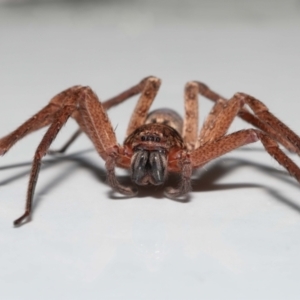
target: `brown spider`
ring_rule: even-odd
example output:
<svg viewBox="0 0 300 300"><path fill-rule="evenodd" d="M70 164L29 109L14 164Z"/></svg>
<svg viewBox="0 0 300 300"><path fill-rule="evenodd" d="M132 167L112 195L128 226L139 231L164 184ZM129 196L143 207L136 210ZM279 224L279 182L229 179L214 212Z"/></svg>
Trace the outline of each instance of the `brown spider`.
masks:
<svg viewBox="0 0 300 300"><path fill-rule="evenodd" d="M70 140L59 152L64 152L82 131L88 135L99 154L105 161L108 183L115 191L128 196L134 196L137 192L135 188L124 186L119 183L115 174L115 167L130 169L132 182L138 185L160 185L165 182L168 172L181 173L181 180L179 186L166 188L165 195L170 198L177 198L185 195L190 191L192 170L200 167L213 159L244 145L260 140L268 153L272 156L300 182L300 168L280 150L277 141L290 151L300 154L300 139L296 134L269 112L266 106L258 100L246 94L238 93L228 100L212 91L204 84L196 81L188 82L185 88L185 116L184 120L174 111L170 109L160 109L149 113L150 107L160 86L161 80L155 77L147 77L139 83L113 98L101 103L96 95L89 87L77 86L72 87L53 97L48 105L14 131L0 140L0 155L4 155L15 143L26 135L45 126L50 125L35 153L30 178L27 196L25 212L21 217L13 222L16 226L31 215L32 200L37 180L42 158L47 152L52 142L70 116L76 120L80 127ZM130 120L125 141L123 146L118 144L113 128L107 115L106 110L141 92L141 95ZM198 136L198 93L215 102L215 103ZM227 131L236 115L260 129L248 129L239 131L226 135ZM246 108L245 103L249 106L253 113Z"/></svg>

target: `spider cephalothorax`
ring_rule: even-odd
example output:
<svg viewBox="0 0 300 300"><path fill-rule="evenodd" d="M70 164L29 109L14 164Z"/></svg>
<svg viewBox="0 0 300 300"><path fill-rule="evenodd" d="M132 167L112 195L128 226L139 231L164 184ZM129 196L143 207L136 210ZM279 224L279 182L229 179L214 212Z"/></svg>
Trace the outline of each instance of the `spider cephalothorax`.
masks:
<svg viewBox="0 0 300 300"><path fill-rule="evenodd" d="M184 149L184 143L182 138L178 132L175 129L168 125L155 122L143 125L136 129L133 133L128 136L124 142L124 146L126 153L132 152L131 165L131 175L132 181L138 185L148 185L146 184L160 185L164 183L167 176L168 170L178 169L177 162L174 157ZM165 111L164 111L160 112L162 116ZM176 122L170 122L171 125Z"/></svg>
<svg viewBox="0 0 300 300"><path fill-rule="evenodd" d="M175 111L168 109L162 109L148 112L160 86L160 80L155 77L147 77L138 84L118 95L104 102L100 102L95 94L89 87L75 86L66 90L52 98L48 105L10 134L0 139L0 155L4 155L19 139L32 132L45 126L49 128L38 147L34 157L28 190L25 213L13 223L19 226L31 213L33 196L42 158L46 153L58 151L49 151L50 145L65 122L71 117L76 120L80 128L59 152L64 152L77 137L82 132L86 133L93 143L98 153L106 162L107 177L109 185L116 191L126 195L132 196L136 194L135 188L121 185L117 179L115 173L115 167L130 169L132 182L136 185L160 185L165 182L168 172L180 173L181 181L177 187L167 187L164 194L170 198L177 198L185 195L190 191L192 170L200 167L213 159L244 145L260 140L268 153L272 156L300 183L300 168L278 147L279 143L292 152L300 154L300 138L289 128L268 111L267 107L260 101L248 95L241 93L237 93L229 100L215 93L202 83L196 81L188 82L185 89L185 114L183 120ZM106 112L110 108L141 92L139 100L131 117L127 131L127 136L122 147L117 142L115 134ZM198 93L215 102L215 103L199 134L198 132ZM227 134L227 130L237 115L259 129L247 129ZM254 112L249 112L248 107Z"/></svg>

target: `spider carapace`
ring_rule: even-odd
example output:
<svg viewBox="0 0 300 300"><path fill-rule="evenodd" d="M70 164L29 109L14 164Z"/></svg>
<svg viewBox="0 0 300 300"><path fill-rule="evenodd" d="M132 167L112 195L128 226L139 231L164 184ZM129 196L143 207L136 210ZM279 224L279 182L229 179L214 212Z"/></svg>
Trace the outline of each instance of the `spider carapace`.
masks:
<svg viewBox="0 0 300 300"><path fill-rule="evenodd" d="M128 136L124 142L124 152L130 154L127 156L131 157L130 167L131 171L131 178L134 183L138 185L145 185L149 184L156 185L160 185L164 183L168 173L168 171L180 172L181 166L177 163L182 154L182 150L185 150L184 142L181 136L182 130L182 120L178 114L174 111L169 109L160 109L149 114L145 122L145 124L137 128L133 133Z"/></svg>
<svg viewBox="0 0 300 300"><path fill-rule="evenodd" d="M160 86L161 80L151 75L127 90L104 102L99 101L98 97L89 87L79 86L72 87L54 96L46 106L14 131L0 140L0 155L4 155L16 142L28 134L45 126L49 127L35 153L30 176L25 211L23 215L13 223L19 225L31 216L33 195L39 172L42 157L48 153L58 152L49 150L50 145L66 121L71 117L76 120L80 128L59 152L64 152L82 131L88 135L99 154L105 162L108 183L117 192L133 197L137 192L136 188L120 184L115 174L115 167L130 169L133 185L160 185L164 183L169 172L179 173L181 178L180 183L175 187L168 187L164 190L166 196L172 199L187 195L191 188L191 178L193 170L222 155L244 145L260 140L267 152L280 163L300 183L300 168L277 146L280 144L292 152L300 154L300 137L273 115L263 103L253 97L243 93L237 93L228 100L213 91L204 84L197 81L188 82L185 87L184 95L185 111L183 120L175 111L168 109L161 109L150 112L150 108ZM106 112L109 109L137 94L141 95L132 114L123 146L118 144L113 128ZM213 101L214 105L198 133L198 98L199 94ZM230 134L226 133L236 115L257 128L241 130Z"/></svg>

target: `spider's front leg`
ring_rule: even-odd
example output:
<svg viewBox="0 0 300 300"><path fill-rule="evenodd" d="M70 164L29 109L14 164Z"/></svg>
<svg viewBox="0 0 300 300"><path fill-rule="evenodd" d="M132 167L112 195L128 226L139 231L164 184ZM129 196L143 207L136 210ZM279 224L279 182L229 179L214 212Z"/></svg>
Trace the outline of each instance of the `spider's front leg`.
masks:
<svg viewBox="0 0 300 300"><path fill-rule="evenodd" d="M14 225L20 225L26 219L30 217L32 209L32 202L35 188L40 168L42 157L45 156L52 142L69 117L73 117L77 121L83 132L87 134L92 141L98 153L106 162L106 166L108 173L108 180L110 185L119 192L128 195L134 195L135 191L128 187L124 187L117 181L114 170L120 151L119 147L117 143L114 131L103 106L93 91L88 87L77 87L74 91L68 92L63 100L63 104L53 117L52 123L44 136L35 153L31 171L27 195L25 210L24 214L14 222Z"/></svg>
<svg viewBox="0 0 300 300"><path fill-rule="evenodd" d="M154 76L148 76L143 79L137 84L133 86L119 94L101 103L106 111L115 106L116 106L132 97L142 92L146 85L146 83ZM77 138L82 132L82 130L78 129L61 148L57 150L51 150L53 149L48 150L48 154L52 154L64 153L69 147Z"/></svg>
<svg viewBox="0 0 300 300"><path fill-rule="evenodd" d="M129 196L133 196L136 194L136 190L130 187L126 187L120 184L117 179L115 173L115 168L119 160L121 160L123 155L120 147L117 142L114 130L106 112L106 110L96 95L88 86L83 92L83 97L80 97L78 104L78 109L74 117L83 131L89 136L100 156L105 160L106 164L105 164L107 171L107 181L112 188L118 192Z"/></svg>
<svg viewBox="0 0 300 300"><path fill-rule="evenodd" d="M136 188L122 186L118 181L115 174L115 167L118 166L125 168L130 168L130 157L124 154L124 149L117 144L115 133L106 113L105 105L100 103L95 95L91 90L87 90L88 96L81 102L80 111L76 118L81 127L87 134L93 142L98 152L106 162L107 176L107 180L109 184L115 191L128 196L134 196L137 192ZM142 85L142 93L131 118L127 132L131 132L144 123L150 106L155 97L160 85L160 79L151 76L141 81L140 85Z"/></svg>

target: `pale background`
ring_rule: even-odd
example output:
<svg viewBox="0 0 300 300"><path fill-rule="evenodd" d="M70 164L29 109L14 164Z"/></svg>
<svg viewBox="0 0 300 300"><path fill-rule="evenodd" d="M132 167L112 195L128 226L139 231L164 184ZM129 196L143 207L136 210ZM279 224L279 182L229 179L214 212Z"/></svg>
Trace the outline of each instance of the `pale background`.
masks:
<svg viewBox="0 0 300 300"><path fill-rule="evenodd" d="M23 140L0 160L0 299L253 299L299 299L300 259L300 210L299 185L269 156L263 151L260 143L231 153L213 162L195 174L189 203L181 203L164 198L160 190L151 189L132 199L119 200L106 183L104 165L86 137L80 137L64 156L57 158L45 157L36 191L33 221L20 228L13 228L12 223L23 211L31 161L36 147L45 131L40 131ZM190 80L197 79L205 82L222 94L229 97L238 91L247 92L264 101L276 115L299 133L300 83L300 1L122 1L21 1L1 1L0 10L0 136L7 134L47 103L54 94L74 84L90 85L103 100L134 84L146 75L155 75L163 79L163 83L153 107L169 106L183 113L183 85ZM121 144L136 99L132 99L109 113ZM70 120L55 141L53 148L59 147L76 130L76 124ZM201 124L211 105L208 100L201 99ZM242 122L235 122L230 131L250 127ZM126 179L126 173L119 171L121 178ZM297 155L290 156L300 165Z"/></svg>

